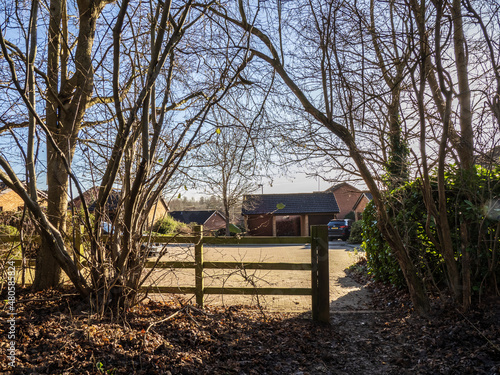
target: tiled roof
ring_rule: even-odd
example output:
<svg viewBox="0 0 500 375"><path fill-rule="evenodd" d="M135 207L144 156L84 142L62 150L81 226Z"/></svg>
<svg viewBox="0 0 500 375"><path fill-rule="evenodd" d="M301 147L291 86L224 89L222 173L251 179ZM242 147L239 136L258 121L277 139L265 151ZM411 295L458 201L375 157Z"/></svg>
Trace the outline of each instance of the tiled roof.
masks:
<svg viewBox="0 0 500 375"><path fill-rule="evenodd" d="M360 190L352 185L346 182L342 182L332 186L324 191L330 193L334 192L342 187L346 187L352 192L360 192Z"/></svg>
<svg viewBox="0 0 500 375"><path fill-rule="evenodd" d="M217 213L223 217L225 217L219 213L215 210L202 210L198 211L172 211L168 213L172 218L176 220L187 224L191 223L195 223L199 225L203 225L213 214Z"/></svg>
<svg viewBox="0 0 500 375"><path fill-rule="evenodd" d="M106 209L111 212L116 210L120 201L120 192L116 190L112 189L107 199L106 204ZM88 207L88 208L90 212L94 212L96 208L96 206L97 200L94 200Z"/></svg>
<svg viewBox="0 0 500 375"><path fill-rule="evenodd" d="M354 205L352 209L352 210L356 210L356 209L364 197L368 199L368 201L371 201L373 198L373 194L368 191L364 191L366 192L362 192Z"/></svg>
<svg viewBox="0 0 500 375"><path fill-rule="evenodd" d="M297 214L320 213L338 213L339 209L334 194L321 192L317 193L278 194L252 195L248 195L244 197L242 212L243 215L263 214L274 213L279 215L284 214Z"/></svg>
<svg viewBox="0 0 500 375"><path fill-rule="evenodd" d="M47 200L48 198L47 192L42 190L37 189L37 194L38 198L43 200ZM11 190L5 183L0 181L0 193L6 192ZM28 188L26 184L24 181L21 181L22 184L25 189L29 189Z"/></svg>
<svg viewBox="0 0 500 375"><path fill-rule="evenodd" d="M83 196L87 205L94 203L98 197L99 187L95 186L83 192ZM81 196L77 196L69 203L79 207L81 203Z"/></svg>

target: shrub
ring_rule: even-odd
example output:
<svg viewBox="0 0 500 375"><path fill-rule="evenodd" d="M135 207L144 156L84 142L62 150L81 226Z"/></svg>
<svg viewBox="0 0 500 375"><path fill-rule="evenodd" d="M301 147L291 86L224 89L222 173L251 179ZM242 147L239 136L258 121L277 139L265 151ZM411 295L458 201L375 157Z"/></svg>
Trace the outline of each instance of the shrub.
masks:
<svg viewBox="0 0 500 375"><path fill-rule="evenodd" d="M19 233L18 229L13 226L7 225L0 225L0 235L18 235Z"/></svg>
<svg viewBox="0 0 500 375"><path fill-rule="evenodd" d="M358 244L362 243L363 239L362 234L362 223L361 221L357 221L352 224L350 236L348 240L348 243L354 244Z"/></svg>
<svg viewBox="0 0 500 375"><path fill-rule="evenodd" d="M366 253L368 274L378 281L387 282L399 287L403 287L406 285L404 276L395 257L393 255L390 247L383 237L377 226L377 212L373 201L368 203L363 213L362 226L362 248Z"/></svg>
<svg viewBox="0 0 500 375"><path fill-rule="evenodd" d="M445 184L447 204L447 216L457 263L460 269L463 265L461 261L463 249L467 251L470 264L472 290L478 292L486 286L495 290L500 280L500 267L494 261L498 245L500 213L500 204L498 198L500 194L500 168L489 170L476 166L473 173L451 167L445 174ZM438 238L435 221L432 216L427 223L427 211L423 201L421 180L417 179L391 192L386 195L386 208L393 224L400 234L409 255L422 277L434 281L434 285L442 286L446 284L446 270L442 256L428 235ZM397 286L405 285L402 272L388 245L384 240L377 226L377 216L374 204L370 201L363 214L363 247L366 252L369 272L375 279L391 283ZM437 183L432 183L433 198L437 204ZM468 241L463 243L463 228L465 228Z"/></svg>
<svg viewBox="0 0 500 375"><path fill-rule="evenodd" d="M355 220L356 218L355 212L353 211L351 211L345 215L344 219L346 219Z"/></svg>
<svg viewBox="0 0 500 375"><path fill-rule="evenodd" d="M174 219L168 215L164 218L156 221L153 227L153 231L162 234L169 234L186 233L190 233L189 227L185 224Z"/></svg>

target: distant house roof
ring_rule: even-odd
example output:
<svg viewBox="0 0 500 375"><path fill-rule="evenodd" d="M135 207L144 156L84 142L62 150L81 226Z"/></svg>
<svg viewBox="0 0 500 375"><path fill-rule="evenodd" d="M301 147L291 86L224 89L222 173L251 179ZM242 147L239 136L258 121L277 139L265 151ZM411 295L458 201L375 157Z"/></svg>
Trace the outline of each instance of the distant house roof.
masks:
<svg viewBox="0 0 500 375"><path fill-rule="evenodd" d="M360 190L352 185L346 182L342 182L332 186L324 191L328 193L332 193L334 192L342 187L344 187L348 188L353 192L360 192Z"/></svg>
<svg viewBox="0 0 500 375"><path fill-rule="evenodd" d="M108 198L107 198L105 207L109 212L113 212L117 210L120 199L120 195L121 195L119 191L112 189L109 194ZM90 212L91 212L95 211L97 202L96 197L94 201L90 204L88 208Z"/></svg>
<svg viewBox="0 0 500 375"><path fill-rule="evenodd" d="M357 200L354 206L353 205L353 210L357 210L356 209L364 197L369 201L370 201L374 198L373 197L372 193L368 192L362 192L358 199Z"/></svg>
<svg viewBox="0 0 500 375"><path fill-rule="evenodd" d="M84 199L87 206L95 202L98 196L99 187L95 186L91 188L82 193ZM77 209L81 208L82 201L81 196L77 196L77 197L70 201L69 207L73 206Z"/></svg>
<svg viewBox="0 0 500 375"><path fill-rule="evenodd" d="M244 197L242 213L244 215L267 214L272 213L280 215L315 213L339 213L339 208L333 193L318 192L316 193L277 194L253 195L247 195Z"/></svg>
<svg viewBox="0 0 500 375"><path fill-rule="evenodd" d="M105 208L109 213L116 214L119 208L121 197L121 192L112 188L106 201ZM97 202L98 188L92 188L87 191L83 194L86 201L88 205L89 212L94 212L97 206ZM164 206L165 210L168 210L168 205L165 201L161 195L157 201L161 203ZM79 208L81 204L81 200L79 196L73 200L75 207Z"/></svg>
<svg viewBox="0 0 500 375"><path fill-rule="evenodd" d="M219 212L215 210L201 210L197 211L172 211L168 214L174 219L181 222L186 223L184 224L195 223L201 225L205 224L212 216L217 214L224 218L224 216Z"/></svg>
<svg viewBox="0 0 500 375"><path fill-rule="evenodd" d="M42 190L37 189L37 195L39 199L44 200L46 201L48 198L47 192ZM4 182L0 181L0 194L2 194L11 190ZM22 184L25 189L28 189L28 187L25 181L21 181Z"/></svg>

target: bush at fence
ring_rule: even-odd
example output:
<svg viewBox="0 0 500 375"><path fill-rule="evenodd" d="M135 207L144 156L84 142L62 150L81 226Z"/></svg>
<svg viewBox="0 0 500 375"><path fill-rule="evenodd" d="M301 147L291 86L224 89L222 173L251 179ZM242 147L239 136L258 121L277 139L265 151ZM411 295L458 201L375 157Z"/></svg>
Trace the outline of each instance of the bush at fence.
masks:
<svg viewBox="0 0 500 375"><path fill-rule="evenodd" d="M445 173L445 184L447 204L447 217L458 267L462 273L462 252L465 247L469 257L472 287L473 292L489 289L497 290L500 280L500 268L494 260L498 259L500 218L500 179L500 167L494 170L489 170L476 166L472 174L453 167ZM417 179L387 194L386 205L391 220L401 236L408 253L423 277L441 287L445 286L446 278L443 257L429 237L429 232L434 238L438 238L434 216L427 222L428 213L423 200L421 180ZM377 217L374 203L370 202L365 209L363 215L363 247L367 255L369 273L376 279L398 286L405 286L403 275L390 247L383 238L377 226ZM433 198L437 205L437 184L433 181L432 186ZM463 243L462 228L466 229L469 239L468 243Z"/></svg>
<svg viewBox="0 0 500 375"><path fill-rule="evenodd" d="M180 222L167 215L165 218L156 221L153 227L153 231L162 234L190 233L190 229L188 225Z"/></svg>

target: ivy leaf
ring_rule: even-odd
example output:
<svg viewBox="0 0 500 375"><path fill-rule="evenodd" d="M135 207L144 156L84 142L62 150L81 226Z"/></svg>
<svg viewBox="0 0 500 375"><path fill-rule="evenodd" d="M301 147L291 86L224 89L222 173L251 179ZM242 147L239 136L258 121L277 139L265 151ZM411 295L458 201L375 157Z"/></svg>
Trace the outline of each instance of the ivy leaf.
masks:
<svg viewBox="0 0 500 375"><path fill-rule="evenodd" d="M281 203L278 203L276 206L278 210L284 209L286 207L285 204Z"/></svg>

